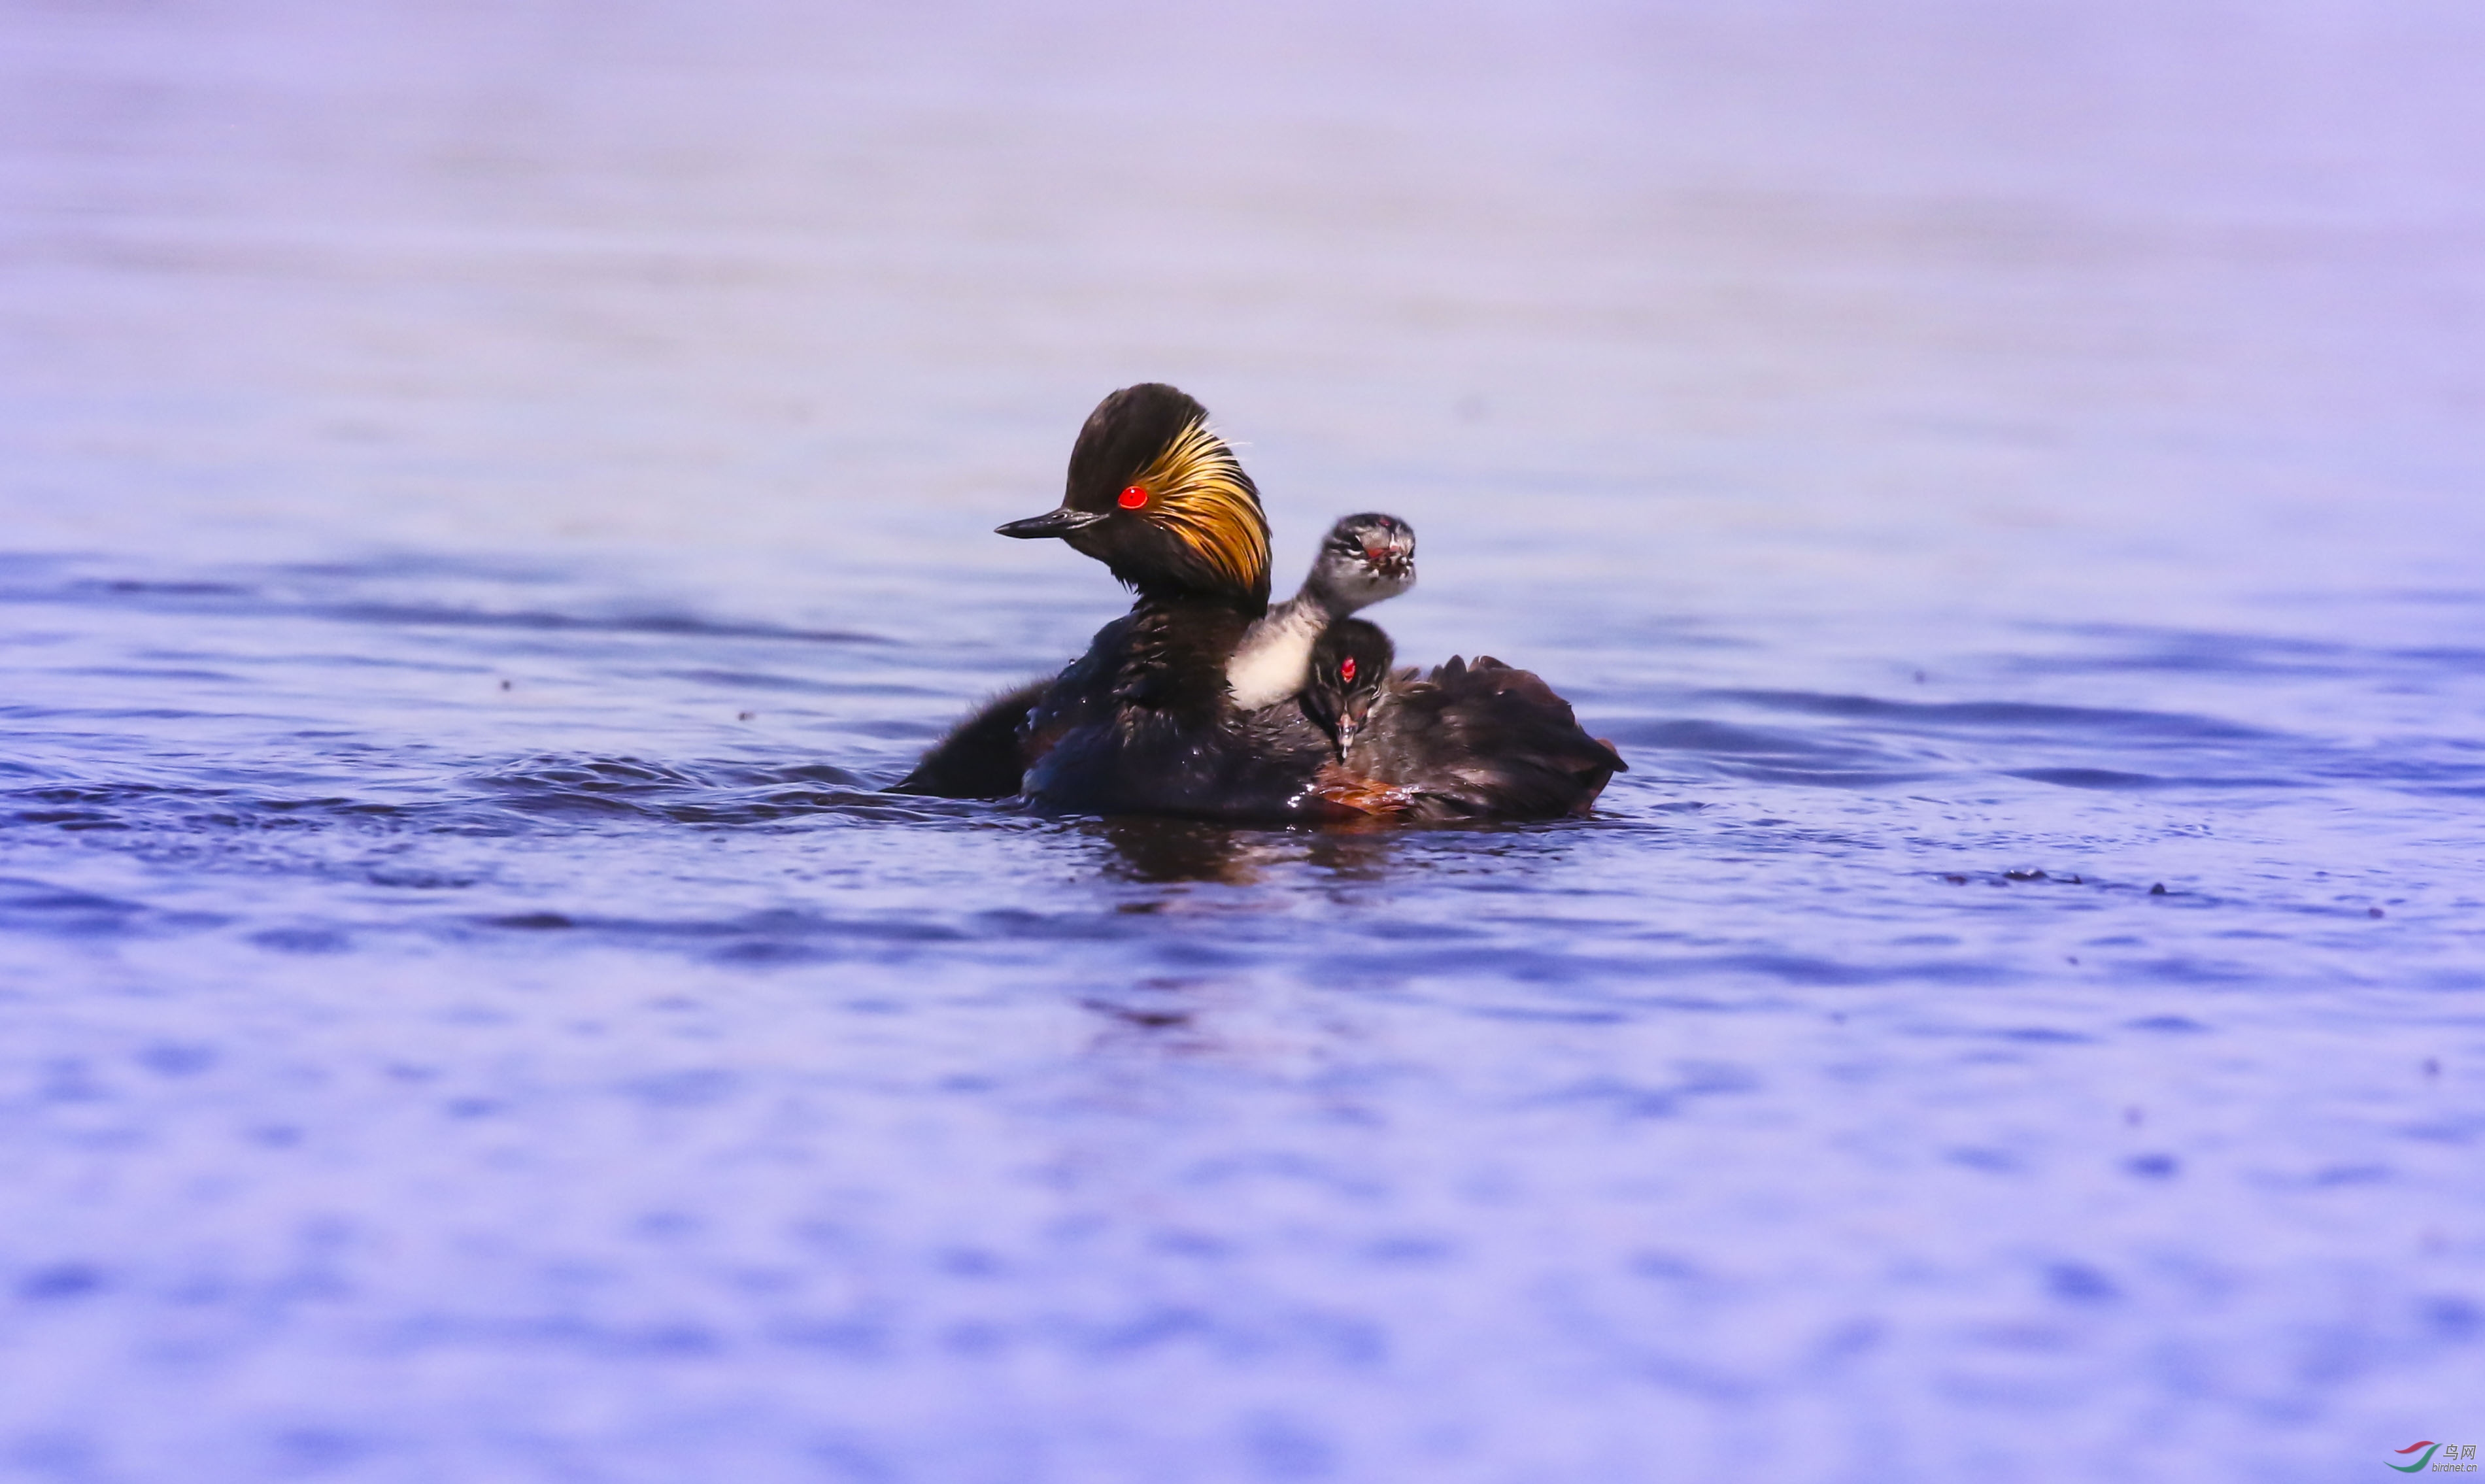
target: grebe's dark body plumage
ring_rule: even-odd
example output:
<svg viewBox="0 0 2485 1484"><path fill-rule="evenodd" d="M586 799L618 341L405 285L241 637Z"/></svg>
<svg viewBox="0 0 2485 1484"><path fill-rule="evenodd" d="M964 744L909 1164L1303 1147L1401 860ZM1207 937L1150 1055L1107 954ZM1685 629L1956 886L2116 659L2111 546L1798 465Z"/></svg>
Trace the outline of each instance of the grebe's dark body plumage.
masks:
<svg viewBox="0 0 2485 1484"><path fill-rule="evenodd" d="M1470 665L1458 656L1422 677L1415 669L1394 670L1394 647L1381 630L1365 620L1350 618L1331 624L1316 646L1301 708L1333 741L1338 765L1323 777L1328 795L1370 811L1428 822L1487 818L1536 819L1586 814L1613 774L1627 767L1610 744L1589 736L1578 725L1571 707L1536 674L1483 656Z"/></svg>
<svg viewBox="0 0 2485 1484"><path fill-rule="evenodd" d="M1245 627L1229 609L1212 602L1142 597L1131 614L1101 630L1087 653L1066 670L1027 714L1027 748L1035 756L1022 788L1029 800L1047 808L1085 812L1175 814L1215 819L1279 821L1341 818L1352 812L1311 791L1314 777L1330 756L1328 739L1292 703L1242 711L1233 707L1224 688L1224 666Z"/></svg>
<svg viewBox="0 0 2485 1484"><path fill-rule="evenodd" d="M1054 682L1051 676L1025 683L992 699L952 728L889 792L963 799L1004 799L1019 793L1028 758L1023 738L1028 713Z"/></svg>

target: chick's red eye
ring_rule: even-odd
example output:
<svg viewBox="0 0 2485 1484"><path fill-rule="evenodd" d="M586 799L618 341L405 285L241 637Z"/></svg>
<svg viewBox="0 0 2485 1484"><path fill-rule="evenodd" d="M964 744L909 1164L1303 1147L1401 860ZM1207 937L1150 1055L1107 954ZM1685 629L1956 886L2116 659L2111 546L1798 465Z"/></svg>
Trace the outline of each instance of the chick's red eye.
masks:
<svg viewBox="0 0 2485 1484"><path fill-rule="evenodd" d="M1356 662L1351 656L1343 660L1340 667L1341 679L1351 683L1355 678L1356 669Z"/></svg>
<svg viewBox="0 0 2485 1484"><path fill-rule="evenodd" d="M1128 509L1135 509L1145 506L1147 499L1147 492L1144 487L1135 484L1123 488L1118 497L1118 503L1121 508Z"/></svg>

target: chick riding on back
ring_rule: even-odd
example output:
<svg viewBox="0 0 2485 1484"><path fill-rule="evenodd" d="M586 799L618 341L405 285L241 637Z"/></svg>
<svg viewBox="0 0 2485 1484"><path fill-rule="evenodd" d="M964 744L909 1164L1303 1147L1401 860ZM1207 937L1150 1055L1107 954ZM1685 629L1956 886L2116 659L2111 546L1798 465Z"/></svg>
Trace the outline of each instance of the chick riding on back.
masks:
<svg viewBox="0 0 2485 1484"><path fill-rule="evenodd" d="M1330 623L1402 593L1415 585L1414 532L1406 523L1391 515L1370 512L1339 519L1324 537L1309 573L1295 597L1275 606L1247 632L1226 670L1235 704L1246 710L1285 702L1302 692L1314 644Z"/></svg>

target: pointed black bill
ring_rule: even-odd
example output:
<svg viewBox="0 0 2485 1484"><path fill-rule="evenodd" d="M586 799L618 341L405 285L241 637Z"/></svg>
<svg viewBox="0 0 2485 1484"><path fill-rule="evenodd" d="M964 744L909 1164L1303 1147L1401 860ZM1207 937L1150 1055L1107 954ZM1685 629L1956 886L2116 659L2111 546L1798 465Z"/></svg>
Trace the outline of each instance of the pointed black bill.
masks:
<svg viewBox="0 0 2485 1484"><path fill-rule="evenodd" d="M1065 536L1107 519L1109 512L1086 511L1061 508L1038 516L1012 521L996 528L997 534L1018 538L1060 537Z"/></svg>

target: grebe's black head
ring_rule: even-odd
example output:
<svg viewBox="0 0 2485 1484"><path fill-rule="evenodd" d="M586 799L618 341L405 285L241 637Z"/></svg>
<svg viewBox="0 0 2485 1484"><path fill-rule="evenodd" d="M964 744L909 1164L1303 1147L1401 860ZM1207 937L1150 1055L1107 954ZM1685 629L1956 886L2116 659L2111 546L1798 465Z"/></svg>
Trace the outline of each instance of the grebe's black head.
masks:
<svg viewBox="0 0 2485 1484"><path fill-rule="evenodd" d="M1415 536L1410 526L1396 517L1375 512L1348 516L1338 521L1324 537L1303 590L1320 597L1331 615L1342 617L1403 592L1415 584Z"/></svg>
<svg viewBox="0 0 2485 1484"><path fill-rule="evenodd" d="M1052 512L1000 526L998 534L1024 538L1056 536L1108 565L1118 579L1144 592L1208 593L1231 597L1255 615L1266 607L1270 588L1268 526L1255 487L1225 442L1207 428L1205 407L1172 386L1147 382L1107 395L1089 417L1072 452L1063 504Z"/></svg>
<svg viewBox="0 0 2485 1484"><path fill-rule="evenodd" d="M1309 675L1299 701L1305 715L1327 733L1341 760L1367 718L1394 664L1394 646L1384 631L1365 619L1345 618L1330 622L1314 645Z"/></svg>

